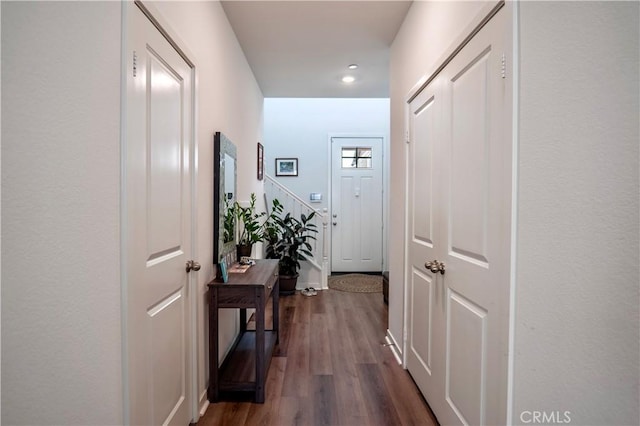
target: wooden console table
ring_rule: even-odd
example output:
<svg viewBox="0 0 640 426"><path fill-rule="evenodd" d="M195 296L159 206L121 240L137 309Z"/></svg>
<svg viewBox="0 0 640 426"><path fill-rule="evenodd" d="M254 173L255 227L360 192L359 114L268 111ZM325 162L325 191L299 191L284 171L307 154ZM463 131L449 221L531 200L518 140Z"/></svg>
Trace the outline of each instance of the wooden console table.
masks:
<svg viewBox="0 0 640 426"><path fill-rule="evenodd" d="M212 403L220 400L221 394L243 392L254 392L256 403L263 403L265 398L265 381L274 346L279 343L279 303L278 260L258 260L246 273L230 273L227 284L214 280L208 284L210 297L209 310L209 355L210 382L208 390L208 398ZM219 343L218 338L218 312L219 308L240 308L240 333L221 366L218 368ZM265 308L270 295L273 305L273 326L271 330L265 330ZM255 308L255 331L247 329L246 308Z"/></svg>

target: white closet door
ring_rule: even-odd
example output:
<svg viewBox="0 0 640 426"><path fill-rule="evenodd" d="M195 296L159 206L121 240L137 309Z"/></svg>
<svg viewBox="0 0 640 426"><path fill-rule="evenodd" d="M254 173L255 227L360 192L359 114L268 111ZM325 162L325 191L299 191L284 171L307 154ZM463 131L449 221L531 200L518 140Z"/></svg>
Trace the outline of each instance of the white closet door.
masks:
<svg viewBox="0 0 640 426"><path fill-rule="evenodd" d="M190 156L192 112L191 68L142 12L131 3L130 57L136 56L136 64L127 70L127 132L126 139L127 243L127 298L128 310L127 323L129 424L169 424L186 425L191 421L190 322L190 309L188 293L188 276L185 266L191 255L191 169Z"/></svg>
<svg viewBox="0 0 640 426"><path fill-rule="evenodd" d="M503 57L505 53L506 15L504 8L457 54L432 83L411 102L410 109L412 163L409 176L411 193L408 280L409 313L407 365L441 424L503 424L506 420L506 406L511 194L511 157L509 80L503 77ZM430 270L425 263L435 261L444 263L444 274Z"/></svg>
<svg viewBox="0 0 640 426"><path fill-rule="evenodd" d="M441 169L436 163L442 154L442 130L440 126L442 119L442 87L441 79L436 79L423 90L410 104L409 117L410 127L408 197L409 221L408 225L409 261L409 269L407 275L408 316L407 321L407 352L406 357L407 367L434 412L441 411L444 377L444 360L441 352L444 340L444 298L442 289L441 278L425 268L425 262L436 259L438 248L443 245L445 236L443 230L439 225L442 221L438 207L442 185Z"/></svg>

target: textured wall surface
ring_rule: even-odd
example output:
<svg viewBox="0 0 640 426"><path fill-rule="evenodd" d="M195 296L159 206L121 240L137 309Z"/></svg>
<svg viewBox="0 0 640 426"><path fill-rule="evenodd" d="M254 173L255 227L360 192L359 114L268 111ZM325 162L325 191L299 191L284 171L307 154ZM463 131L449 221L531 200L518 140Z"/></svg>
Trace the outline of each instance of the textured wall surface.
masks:
<svg viewBox="0 0 640 426"><path fill-rule="evenodd" d="M2 2L2 396L2 424L118 424L122 422L121 372L119 223L120 205L120 33L121 11L119 2L90 3Z"/></svg>
<svg viewBox="0 0 640 426"><path fill-rule="evenodd" d="M119 2L2 2L2 264L2 304L2 422L8 424L122 424L122 405L120 243L120 112L121 6ZM204 266L198 274L198 397L203 401L208 378L208 336L205 285L212 277L213 133L220 130L238 146L238 198L246 200L252 191L262 195L262 184L255 178L256 144L262 138L263 97L219 2L161 2L147 3L190 55L197 68L197 230L195 258ZM224 352L238 331L237 312L226 312L221 315L221 348Z"/></svg>
<svg viewBox="0 0 640 426"><path fill-rule="evenodd" d="M638 198L639 116L638 101L639 11L637 2L521 2L519 187L516 299L514 424L521 423L521 412L536 410L570 412L571 424L638 424L639 297Z"/></svg>

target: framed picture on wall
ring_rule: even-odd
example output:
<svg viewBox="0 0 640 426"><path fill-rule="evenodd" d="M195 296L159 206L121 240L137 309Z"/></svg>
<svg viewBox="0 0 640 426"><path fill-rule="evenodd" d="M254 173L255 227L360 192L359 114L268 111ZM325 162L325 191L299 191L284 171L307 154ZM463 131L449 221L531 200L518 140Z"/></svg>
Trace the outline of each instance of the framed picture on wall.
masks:
<svg viewBox="0 0 640 426"><path fill-rule="evenodd" d="M275 160L276 176L298 176L298 158L276 158Z"/></svg>
<svg viewBox="0 0 640 426"><path fill-rule="evenodd" d="M259 141L257 144L257 179L262 182L264 175L264 150L263 146Z"/></svg>

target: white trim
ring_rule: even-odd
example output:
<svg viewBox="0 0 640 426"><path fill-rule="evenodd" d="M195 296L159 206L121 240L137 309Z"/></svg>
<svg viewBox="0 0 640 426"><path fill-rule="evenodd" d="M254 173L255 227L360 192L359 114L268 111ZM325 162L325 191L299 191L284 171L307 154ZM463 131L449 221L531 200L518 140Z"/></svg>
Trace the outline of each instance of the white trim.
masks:
<svg viewBox="0 0 640 426"><path fill-rule="evenodd" d="M198 413L200 417L204 416L206 412L209 407L210 403L207 396L208 390L209 389L205 388L204 392L201 393L199 400L199 404L200 408Z"/></svg>
<svg viewBox="0 0 640 426"><path fill-rule="evenodd" d="M328 151L327 158L328 163L327 172L327 179L328 183L327 188L327 210L326 215L330 222L333 207L332 190L332 156L333 152L332 147L332 138L335 136L331 133L328 134L327 147ZM326 264L327 268L327 276L331 274L332 270L332 243L333 235L332 226L328 226L326 235L324 236L329 240L325 243L327 248L327 260ZM327 288L328 286L328 277L327 279Z"/></svg>
<svg viewBox="0 0 640 426"><path fill-rule="evenodd" d="M402 354L399 348L397 341L393 336L390 330L388 328L386 333L385 340L390 350L391 350L399 365L402 365L406 370L406 366L403 363L402 358Z"/></svg>
<svg viewBox="0 0 640 426"><path fill-rule="evenodd" d="M178 34L171 26L154 4L148 0L134 0L134 4L141 10L174 48L185 61L191 69L197 68L197 66L193 59L197 56L186 47L187 45Z"/></svg>
<svg viewBox="0 0 640 426"><path fill-rule="evenodd" d="M409 175L410 141L411 136L410 129L410 105L407 101L405 105L405 111L404 116L405 118L403 138L404 136L404 191L405 195L404 204L404 232L403 257L404 261L402 270L403 294L403 316L402 341L403 367L407 369L407 361L406 357L408 340L409 308L409 293L408 273L410 261L408 256L409 252L410 231L409 222L409 197L412 195L408 193L410 176Z"/></svg>
<svg viewBox="0 0 640 426"><path fill-rule="evenodd" d="M517 271L518 211L518 193L519 171L518 167L519 149L519 75L520 69L519 65L520 21L520 7L519 0L509 2L512 7L512 36L511 67L510 71L512 80L512 160L511 169L512 176L511 189L511 230L509 300L509 314L507 387L506 425L514 424L513 416L514 404L514 385L516 308Z"/></svg>
<svg viewBox="0 0 640 426"><path fill-rule="evenodd" d="M123 405L122 424L128 426L130 417L130 406L129 367L128 321L128 248L127 241L128 229L127 214L128 209L127 196L127 176L126 137L128 108L127 107L127 87L128 53L128 42L129 38L128 25L129 20L127 3L121 3L121 71L120 94L120 117L121 123L120 134L120 255L121 307L121 353L122 371L121 375L122 385L122 401Z"/></svg>
<svg viewBox="0 0 640 426"><path fill-rule="evenodd" d="M197 236L199 235L198 228L198 162L198 107L198 90L197 71L195 63L191 69L192 110L192 131L190 148L191 184L191 259L199 259L198 251ZM196 396L198 392L198 307L197 301L200 273L189 273L188 301L191 311L190 333L191 353L191 395L193 395L191 402L192 422L196 423L199 418L198 402ZM199 263L203 263L200 259Z"/></svg>

